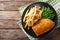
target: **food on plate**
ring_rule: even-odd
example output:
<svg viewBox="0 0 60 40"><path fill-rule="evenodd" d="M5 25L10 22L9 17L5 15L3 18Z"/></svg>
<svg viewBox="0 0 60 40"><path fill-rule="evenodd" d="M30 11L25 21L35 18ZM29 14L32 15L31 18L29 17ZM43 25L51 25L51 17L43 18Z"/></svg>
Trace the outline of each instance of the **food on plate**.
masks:
<svg viewBox="0 0 60 40"><path fill-rule="evenodd" d="M48 7L42 6L43 7L37 6L36 6L32 7L32 8L27 10L25 15L23 19L23 21L25 24L25 29L27 27L29 30L30 26L36 35L37 36L41 35L47 32L53 28L55 24L55 21L54 23L53 19L55 16L54 12Z"/></svg>
<svg viewBox="0 0 60 40"><path fill-rule="evenodd" d="M55 15L52 10L48 7L44 7L43 5L42 9L43 13L42 11L42 18L46 18L53 19Z"/></svg>
<svg viewBox="0 0 60 40"><path fill-rule="evenodd" d="M54 22L50 19L42 19L37 22L37 23L32 26L32 29L36 35L37 36L38 36L45 33L46 32L53 28L55 24L55 22Z"/></svg>
<svg viewBox="0 0 60 40"><path fill-rule="evenodd" d="M40 18L41 20L41 16L42 12L41 7L37 6L32 7L29 11L29 9L27 10L23 20L24 23L25 21L25 27L29 26L28 27L28 29L33 26L34 22L35 24Z"/></svg>

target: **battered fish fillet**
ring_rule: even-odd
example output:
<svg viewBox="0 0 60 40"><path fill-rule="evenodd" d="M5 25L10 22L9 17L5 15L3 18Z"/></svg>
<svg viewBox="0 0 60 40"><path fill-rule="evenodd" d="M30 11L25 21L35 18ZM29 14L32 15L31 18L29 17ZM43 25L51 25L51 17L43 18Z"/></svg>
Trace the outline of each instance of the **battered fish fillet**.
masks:
<svg viewBox="0 0 60 40"><path fill-rule="evenodd" d="M37 37L38 36L40 35L43 34L48 31L53 27L54 27L55 24L56 23L49 19L42 19L40 20L34 25L32 27L33 30Z"/></svg>

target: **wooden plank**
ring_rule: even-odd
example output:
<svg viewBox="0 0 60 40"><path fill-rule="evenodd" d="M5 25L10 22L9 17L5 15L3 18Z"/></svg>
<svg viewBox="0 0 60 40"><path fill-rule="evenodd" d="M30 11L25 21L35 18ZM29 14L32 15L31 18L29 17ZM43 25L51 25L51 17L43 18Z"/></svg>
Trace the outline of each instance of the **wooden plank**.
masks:
<svg viewBox="0 0 60 40"><path fill-rule="evenodd" d="M16 23L19 21L13 20L9 20L11 19L7 20L0 20L0 29L6 28L7 30L8 28L11 29L16 28L16 29L20 28L18 24Z"/></svg>
<svg viewBox="0 0 60 40"><path fill-rule="evenodd" d="M15 30L11 29L6 30L8 29L0 29L0 39L14 39L25 38L27 37L22 30L18 29L13 29Z"/></svg>
<svg viewBox="0 0 60 40"><path fill-rule="evenodd" d="M1 1L36 1L34 0L0 0Z"/></svg>
<svg viewBox="0 0 60 40"><path fill-rule="evenodd" d="M18 11L0 11L0 19L9 19L18 20L20 17L20 15Z"/></svg>
<svg viewBox="0 0 60 40"><path fill-rule="evenodd" d="M20 17L20 15L18 11L0 11L0 28L19 28L18 24L17 23L17 22Z"/></svg>
<svg viewBox="0 0 60 40"><path fill-rule="evenodd" d="M3 39L4 38L0 39L1 40L30 40L26 37L22 38L20 38L14 39L15 38L7 39L5 38Z"/></svg>
<svg viewBox="0 0 60 40"><path fill-rule="evenodd" d="M19 28L18 23L17 25L18 20L20 17L20 15L18 11L0 11L0 28Z"/></svg>
<svg viewBox="0 0 60 40"><path fill-rule="evenodd" d="M34 3L30 1L26 2L22 1L24 2L0 2L0 10L10 10L8 11L13 10L18 10L18 8L27 4L32 3Z"/></svg>

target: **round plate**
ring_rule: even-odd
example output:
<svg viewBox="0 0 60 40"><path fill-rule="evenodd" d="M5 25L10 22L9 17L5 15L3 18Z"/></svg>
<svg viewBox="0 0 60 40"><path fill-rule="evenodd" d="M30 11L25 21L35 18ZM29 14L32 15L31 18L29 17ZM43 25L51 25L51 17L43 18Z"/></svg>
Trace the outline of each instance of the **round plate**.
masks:
<svg viewBox="0 0 60 40"><path fill-rule="evenodd" d="M28 34L31 36L36 38L42 37L48 34L54 30L57 26L58 21L57 14L53 7L47 3L43 2L36 2L31 4L24 10L21 20L22 18L22 24L23 28L26 32ZM35 7L33 6L38 6L43 7L41 6L49 7L50 7L50 8L53 12L54 14L55 12L55 16L53 20L55 22L55 26L49 31L41 35L40 35L37 37L31 28L29 30L26 28L24 28L25 24L23 21L23 19L25 15L26 11L32 7Z"/></svg>

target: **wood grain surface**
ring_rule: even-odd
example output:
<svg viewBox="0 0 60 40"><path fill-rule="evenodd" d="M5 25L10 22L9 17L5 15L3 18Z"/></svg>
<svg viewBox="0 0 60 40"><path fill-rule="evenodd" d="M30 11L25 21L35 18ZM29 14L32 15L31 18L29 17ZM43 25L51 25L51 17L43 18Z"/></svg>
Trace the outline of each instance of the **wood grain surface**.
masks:
<svg viewBox="0 0 60 40"><path fill-rule="evenodd" d="M21 17L19 13L18 8L27 4L35 2L35 0L0 0L0 40L29 40L22 30L21 29L17 23L19 21L19 17L20 19ZM52 33L48 36L46 36L38 40L60 40L60 28L59 28L57 29Z"/></svg>
<svg viewBox="0 0 60 40"><path fill-rule="evenodd" d="M3 2L5 1L1 2L0 0L0 10L6 10L4 11L9 10L10 11L11 10L15 11L18 10L19 7L29 3L32 3L32 1L26 1L28 2L22 1L18 2L20 1L17 2L15 1L16 2L12 1L8 2L10 1L6 2L7 1Z"/></svg>
<svg viewBox="0 0 60 40"><path fill-rule="evenodd" d="M16 21L21 17L19 12L17 11L0 11L0 19L5 19L9 20L7 19L16 20Z"/></svg>
<svg viewBox="0 0 60 40"><path fill-rule="evenodd" d="M34 0L0 0L1 1L36 1Z"/></svg>

